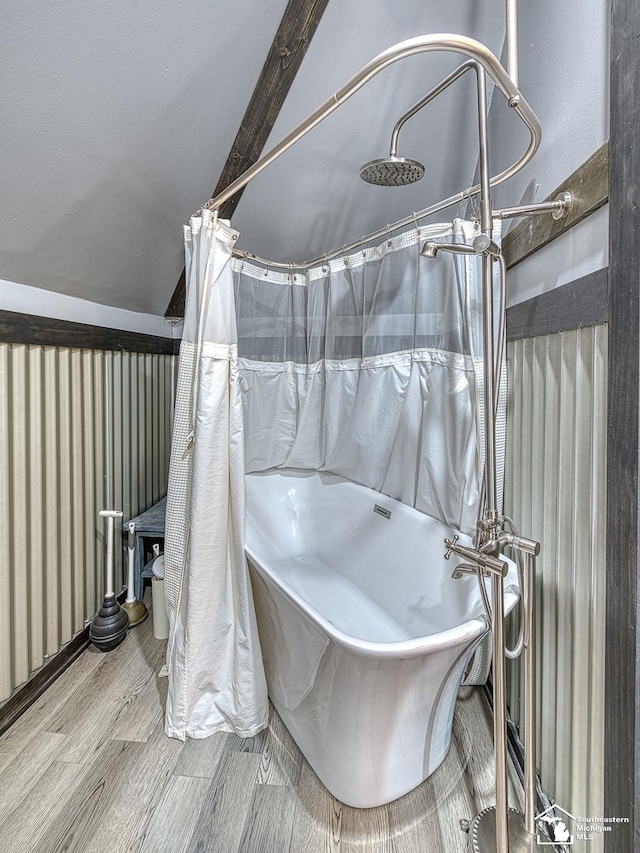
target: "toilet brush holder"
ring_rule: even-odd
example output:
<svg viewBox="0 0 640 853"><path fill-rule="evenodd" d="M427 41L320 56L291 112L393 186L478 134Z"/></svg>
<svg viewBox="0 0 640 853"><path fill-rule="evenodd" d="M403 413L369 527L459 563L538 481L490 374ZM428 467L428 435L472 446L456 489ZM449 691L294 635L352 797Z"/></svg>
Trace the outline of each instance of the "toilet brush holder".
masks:
<svg viewBox="0 0 640 853"><path fill-rule="evenodd" d="M122 606L126 613L128 618L129 627L133 627L143 622L148 617L148 611L143 602L136 599L134 591L135 585L135 524L131 521L128 526L128 539L127 543L128 565L127 596L125 601Z"/></svg>
<svg viewBox="0 0 640 853"><path fill-rule="evenodd" d="M100 651L110 651L119 645L125 637L129 624L126 612L122 609L117 601L114 590L114 518L122 518L123 512L114 510L101 510L98 515L107 519L105 596L101 607L91 624L89 630L89 638Z"/></svg>

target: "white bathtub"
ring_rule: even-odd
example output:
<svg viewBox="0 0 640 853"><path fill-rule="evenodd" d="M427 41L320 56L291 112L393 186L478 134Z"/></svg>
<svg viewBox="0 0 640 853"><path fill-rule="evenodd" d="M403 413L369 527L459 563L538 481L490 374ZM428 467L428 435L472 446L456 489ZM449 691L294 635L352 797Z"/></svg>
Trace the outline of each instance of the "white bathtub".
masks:
<svg viewBox="0 0 640 853"><path fill-rule="evenodd" d="M444 561L444 539L453 532L441 523L405 505L332 474L279 470L246 476L246 543L270 698L302 752L326 788L345 804L365 808L390 802L422 783L444 760L450 744L454 705L465 668L486 627L476 578L469 576L453 581L450 574L459 560ZM517 579L513 563L505 583L505 606L508 612L517 602ZM376 505L390 511L390 519L373 510Z"/></svg>

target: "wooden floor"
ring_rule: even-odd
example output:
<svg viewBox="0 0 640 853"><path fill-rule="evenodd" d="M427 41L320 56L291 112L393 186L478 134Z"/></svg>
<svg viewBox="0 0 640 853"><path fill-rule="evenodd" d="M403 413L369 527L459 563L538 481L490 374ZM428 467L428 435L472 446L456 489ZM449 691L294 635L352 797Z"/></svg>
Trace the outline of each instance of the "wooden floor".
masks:
<svg viewBox="0 0 640 853"><path fill-rule="evenodd" d="M225 853L466 853L467 838L459 823L494 801L490 717L480 691L463 688L457 707L450 754L434 775L417 789L387 806L366 810L351 809L334 799L323 787L298 750L276 713L272 711L269 729L251 740L220 734L205 740L178 742L163 734L163 711L167 681L157 677L166 644L153 639L151 618L131 631L119 648L105 655L90 647L0 739L0 852L9 853L64 851L68 853L171 853L217 851ZM517 806L521 797L513 788L510 801Z"/></svg>

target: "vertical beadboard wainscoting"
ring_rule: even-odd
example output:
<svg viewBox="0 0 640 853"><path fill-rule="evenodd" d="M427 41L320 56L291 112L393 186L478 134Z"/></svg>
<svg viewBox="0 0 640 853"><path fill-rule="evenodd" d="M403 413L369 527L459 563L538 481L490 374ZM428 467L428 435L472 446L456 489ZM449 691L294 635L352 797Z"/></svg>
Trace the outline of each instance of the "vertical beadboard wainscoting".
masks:
<svg viewBox="0 0 640 853"><path fill-rule="evenodd" d="M0 524L3 532L0 558L0 703L5 699L50 657L77 634L95 613L104 595L104 530L96 514L104 507L123 509L125 520L143 510L165 494L173 403L174 355L133 353L0 343ZM121 549L117 548L116 590L121 582Z"/></svg>
<svg viewBox="0 0 640 853"><path fill-rule="evenodd" d="M537 564L538 768L543 787L552 801L576 816L603 815L604 731L605 554L607 371L607 328L606 324L509 342L508 462L505 489L505 512L513 518L522 533L540 541L543 547ZM522 698L524 670L518 660L509 665L509 703L511 716L524 736ZM592 853L602 850L602 839L589 842ZM516 638L511 624L511 644Z"/></svg>

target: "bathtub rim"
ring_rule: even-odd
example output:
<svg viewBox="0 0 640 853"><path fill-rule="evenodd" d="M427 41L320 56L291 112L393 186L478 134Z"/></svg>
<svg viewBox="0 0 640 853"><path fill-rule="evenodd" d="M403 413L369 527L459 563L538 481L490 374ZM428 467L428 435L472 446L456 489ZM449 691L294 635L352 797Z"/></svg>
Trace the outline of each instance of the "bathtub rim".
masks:
<svg viewBox="0 0 640 853"><path fill-rule="evenodd" d="M354 637L340 630L299 594L265 561L250 547L244 546L247 559L263 578L274 584L295 608L312 621L334 642L347 651L363 656L379 659L395 659L416 657L460 645L465 645L479 639L490 632L490 628L484 616L474 618L454 627L427 637L416 638L394 642L375 642ZM519 597L508 590L505 594L505 616L514 608ZM458 579L457 583L472 581L477 584L475 577Z"/></svg>

